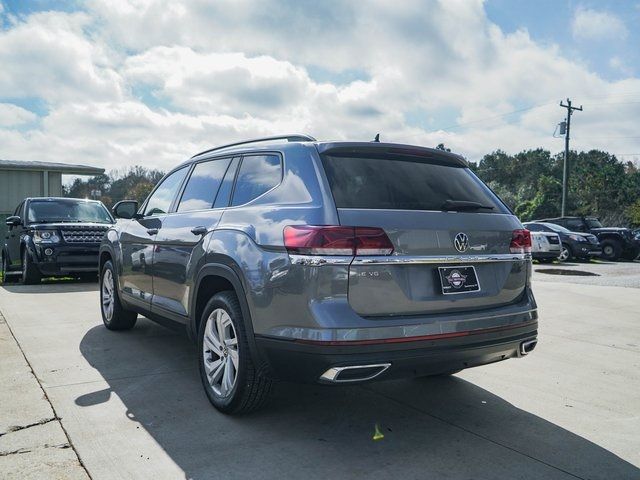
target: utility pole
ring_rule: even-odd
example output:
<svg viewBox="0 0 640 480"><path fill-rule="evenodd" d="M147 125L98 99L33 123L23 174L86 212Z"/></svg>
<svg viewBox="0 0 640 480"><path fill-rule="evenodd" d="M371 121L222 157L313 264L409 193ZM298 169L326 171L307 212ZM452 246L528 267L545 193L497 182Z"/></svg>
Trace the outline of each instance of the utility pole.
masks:
<svg viewBox="0 0 640 480"><path fill-rule="evenodd" d="M583 111L582 105L579 107L573 107L571 100L567 97L567 104L563 104L561 100L560 106L567 109L565 142L565 147L563 169L562 195L561 214L564 218L566 211L567 198L568 190L568 173L569 153L570 127L571 117L574 110Z"/></svg>

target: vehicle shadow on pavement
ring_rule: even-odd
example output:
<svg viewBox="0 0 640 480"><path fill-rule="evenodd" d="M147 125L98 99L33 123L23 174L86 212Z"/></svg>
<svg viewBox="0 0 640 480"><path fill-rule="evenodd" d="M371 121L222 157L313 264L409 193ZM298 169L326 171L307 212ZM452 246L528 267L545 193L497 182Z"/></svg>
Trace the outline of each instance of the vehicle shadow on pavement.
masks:
<svg viewBox="0 0 640 480"><path fill-rule="evenodd" d="M7 292L21 294L36 294L40 293L44 294L74 292L81 292L98 291L99 287L97 281L77 280L67 280L61 281L57 280L45 281L41 283L33 285L25 285L18 283L7 283L0 285L0 289L5 289Z"/></svg>
<svg viewBox="0 0 640 480"><path fill-rule="evenodd" d="M201 387L195 361L196 349L185 336L171 332L141 318L137 327L129 332L111 332L98 325L87 332L80 345L82 354L110 385L77 397L75 402L78 407L93 407L114 400L114 394L126 405L128 419L147 431L189 478L364 478L598 478L607 479L640 478L640 470L607 450L561 427L516 407L488 391L459 377L433 378L374 383L359 386L333 387L281 383L276 385L272 401L261 411L241 417L230 417L219 413L209 404ZM372 440L376 426L384 439ZM118 450L115 445L113 452L103 454L117 456Z"/></svg>

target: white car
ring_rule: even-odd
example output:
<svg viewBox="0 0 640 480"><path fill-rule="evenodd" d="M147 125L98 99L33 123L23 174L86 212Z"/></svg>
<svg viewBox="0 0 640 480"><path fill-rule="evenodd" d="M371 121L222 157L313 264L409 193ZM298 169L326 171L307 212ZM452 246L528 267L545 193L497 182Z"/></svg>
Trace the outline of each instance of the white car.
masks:
<svg viewBox="0 0 640 480"><path fill-rule="evenodd" d="M561 241L558 234L549 232L539 232L531 231L532 247L532 256L534 260L537 260L541 263L550 263L559 258L561 251Z"/></svg>

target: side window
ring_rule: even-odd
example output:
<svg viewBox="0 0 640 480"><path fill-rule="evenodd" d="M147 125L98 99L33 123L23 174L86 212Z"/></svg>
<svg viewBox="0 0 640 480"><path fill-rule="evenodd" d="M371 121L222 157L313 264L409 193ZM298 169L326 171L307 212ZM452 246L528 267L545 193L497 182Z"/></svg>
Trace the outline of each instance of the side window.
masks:
<svg viewBox="0 0 640 480"><path fill-rule="evenodd" d="M179 170L171 174L162 181L158 188L154 191L149 199L145 208L144 215L147 216L161 215L167 213L176 194L188 170L188 167L184 167Z"/></svg>
<svg viewBox="0 0 640 480"><path fill-rule="evenodd" d="M529 224L524 227L530 231L540 231L544 230L541 227L541 226L534 224Z"/></svg>
<svg viewBox="0 0 640 480"><path fill-rule="evenodd" d="M280 158L275 155L252 155L243 158L238 175L234 192L233 197L232 205L243 205L255 199L280 183L282 176L282 171Z"/></svg>
<svg viewBox="0 0 640 480"><path fill-rule="evenodd" d="M226 171L230 163L230 159L222 159L209 161L196 164L183 193L177 211L181 212L206 209L212 208L217 193L219 189Z"/></svg>
<svg viewBox="0 0 640 480"><path fill-rule="evenodd" d="M24 203L25 202L21 202L17 207L14 213L14 216L21 216L22 214L22 210Z"/></svg>
<svg viewBox="0 0 640 480"><path fill-rule="evenodd" d="M214 204L214 208L219 208L228 207L233 186L233 183L239 162L240 158L236 156L232 161L226 173L221 186L216 197Z"/></svg>
<svg viewBox="0 0 640 480"><path fill-rule="evenodd" d="M566 221L566 225L569 230L575 231L579 231L583 229L583 226L581 221L577 219L570 219Z"/></svg>

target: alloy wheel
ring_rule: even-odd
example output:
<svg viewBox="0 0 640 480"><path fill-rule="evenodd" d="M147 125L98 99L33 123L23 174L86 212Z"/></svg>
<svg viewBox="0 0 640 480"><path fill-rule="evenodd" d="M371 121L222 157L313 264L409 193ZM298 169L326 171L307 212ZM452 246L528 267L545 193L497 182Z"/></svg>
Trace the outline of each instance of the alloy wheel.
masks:
<svg viewBox="0 0 640 480"><path fill-rule="evenodd" d="M558 258L561 262L564 262L568 260L570 256L569 251L566 247L562 247L561 253L560 254Z"/></svg>
<svg viewBox="0 0 640 480"><path fill-rule="evenodd" d="M612 257L614 254L614 250L613 246L609 245L605 245L603 249L603 254L607 257Z"/></svg>
<svg viewBox="0 0 640 480"><path fill-rule="evenodd" d="M113 316L115 303L114 292L114 283L112 271L109 269L105 269L103 276L102 286L101 291L102 303L102 307L103 313L105 318L108 322L112 320Z"/></svg>
<svg viewBox="0 0 640 480"><path fill-rule="evenodd" d="M222 397L228 396L232 391L237 379L239 358L238 351L238 341L234 325L226 310L219 308L213 311L207 318L203 340L203 355L204 365L208 382L215 394Z"/></svg>

